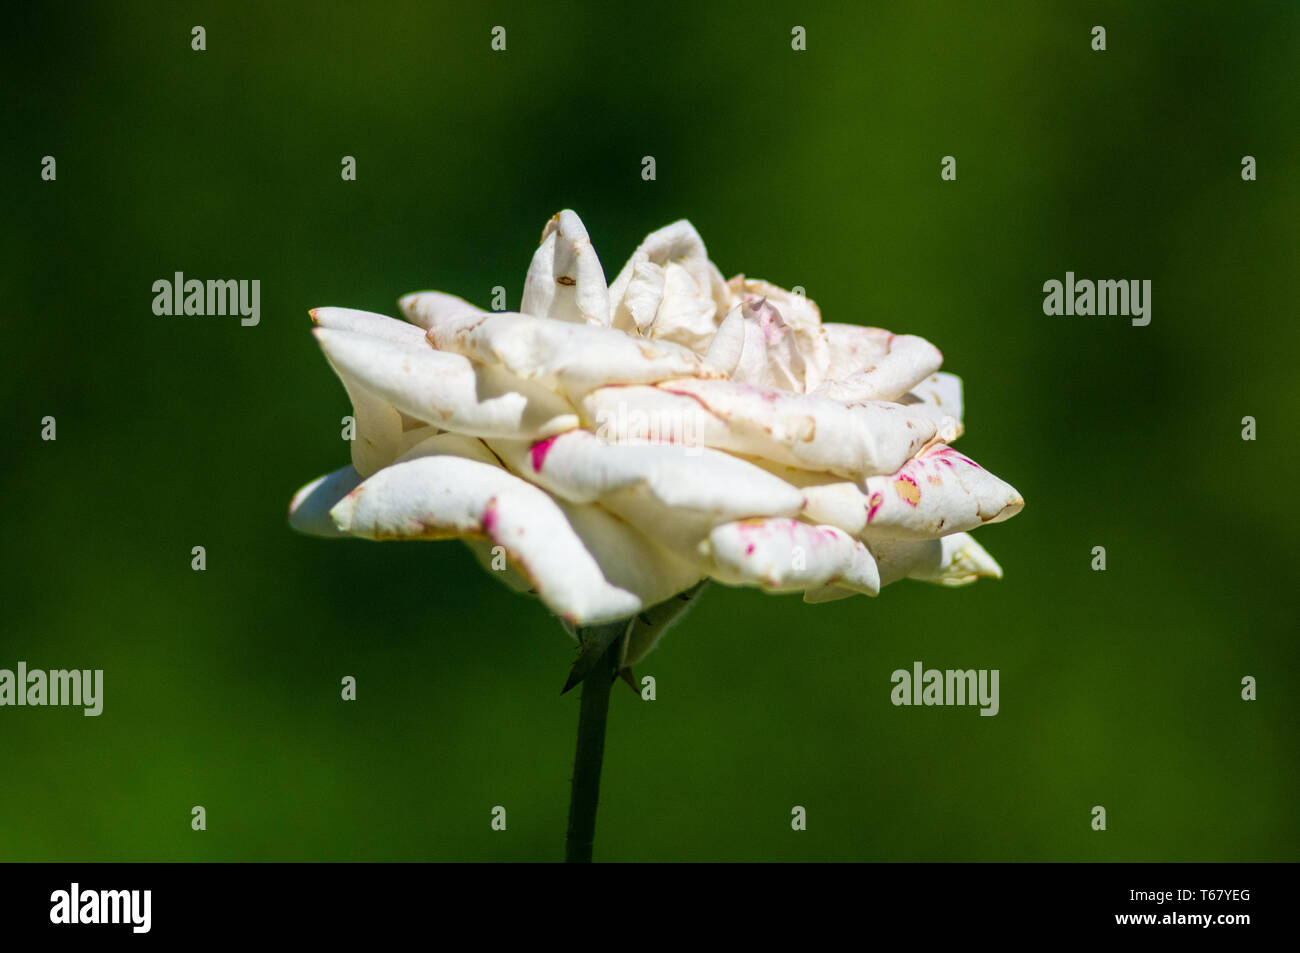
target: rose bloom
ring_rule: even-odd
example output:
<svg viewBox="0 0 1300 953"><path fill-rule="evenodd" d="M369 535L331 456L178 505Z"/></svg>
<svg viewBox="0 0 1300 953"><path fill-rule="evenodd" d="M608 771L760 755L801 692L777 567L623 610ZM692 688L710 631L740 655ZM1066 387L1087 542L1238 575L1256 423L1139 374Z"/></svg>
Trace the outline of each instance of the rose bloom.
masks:
<svg viewBox="0 0 1300 953"><path fill-rule="evenodd" d="M528 270L519 313L490 312L444 292L413 293L400 300L405 320L344 308L316 308L314 335L353 402L356 431L349 465L302 488L290 504L290 525L312 535L388 540L462 539L492 573L518 590L535 594L571 628L635 616L624 660L630 666L647 652L702 580L802 593L808 603L877 592L903 577L954 586L1001 575L999 566L967 531L1014 516L1024 504L1016 490L949 446L962 432L961 380L938 370L943 356L925 339L857 325L824 323L815 304L801 295L741 275L725 282L690 222L679 221L649 235L610 285L579 216L567 210L550 219Z"/></svg>

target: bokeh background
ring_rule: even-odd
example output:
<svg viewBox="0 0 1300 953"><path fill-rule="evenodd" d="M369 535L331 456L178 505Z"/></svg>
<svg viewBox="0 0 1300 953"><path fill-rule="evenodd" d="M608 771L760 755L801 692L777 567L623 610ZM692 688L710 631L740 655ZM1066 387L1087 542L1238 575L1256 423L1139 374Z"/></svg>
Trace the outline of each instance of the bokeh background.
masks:
<svg viewBox="0 0 1300 953"><path fill-rule="evenodd" d="M558 695L575 648L539 603L509 594L458 544L374 544L298 538L285 525L290 494L348 459L338 431L349 402L309 335L308 307L339 304L395 314L398 295L429 287L486 303L499 283L514 307L543 223L563 206L580 212L611 279L646 232L688 216L722 270L805 287L829 320L876 324L933 339L966 385L967 433L958 446L1018 487L1029 502L1020 517L980 532L1006 578L957 591L910 583L826 606L716 585L640 668L659 682L653 704L615 688L597 839L597 860L1297 860L1295 393L1300 6L1278 3L722 3L636 6L594 3L46 4L7 12L5 59L3 409L6 431L0 666L104 668L105 714L87 719L76 709L0 708L0 860L555 860L561 857L578 697ZM928 666L1000 669L1001 714L890 705L890 673L919 659ZM243 329L236 318L154 316L151 283L178 270L191 277L261 279L261 325ZM1152 279L1153 322L1043 315L1041 284L1070 270L1080 277ZM358 678L358 701L340 701L341 676ZM791 806L807 807L808 831L790 830ZM489 50L492 26L507 27L507 52ZM41 156L57 157L57 182L40 180ZM940 181L942 156L957 157L958 181ZM1242 676L1258 678L1258 701L1240 700ZM341 156L357 157L357 181L340 180ZM1108 831L1090 830L1092 806L1107 807ZM508 831L489 829L494 805L508 808ZM57 417L57 442L40 440L42 416ZM1258 441L1240 439L1242 416L1258 418ZM207 808L208 830L190 830L191 806ZM1089 569L1094 545L1107 547L1107 572ZM207 547L207 571L190 570L192 546ZM1258 159L1258 182L1240 179L1245 154ZM792 26L807 28L807 52L791 51ZM1095 24L1107 27L1107 51L1089 48ZM207 51L190 50L194 24L207 29ZM643 155L657 158L657 181L641 180Z"/></svg>

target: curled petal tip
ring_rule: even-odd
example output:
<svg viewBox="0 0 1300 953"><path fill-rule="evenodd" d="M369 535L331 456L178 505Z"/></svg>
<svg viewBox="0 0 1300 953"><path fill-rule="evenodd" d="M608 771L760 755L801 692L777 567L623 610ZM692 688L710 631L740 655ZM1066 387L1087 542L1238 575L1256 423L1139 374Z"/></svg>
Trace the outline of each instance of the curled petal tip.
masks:
<svg viewBox="0 0 1300 953"><path fill-rule="evenodd" d="M343 531L330 515L330 510L360 483L360 476L353 467L348 466L319 478L297 490L290 503L288 518L290 527L298 532L314 536L334 538L344 535Z"/></svg>
<svg viewBox="0 0 1300 953"><path fill-rule="evenodd" d="M986 522L997 523L1006 521L1020 513L1023 509L1025 501L1018 494L1014 499L1010 500L997 514Z"/></svg>

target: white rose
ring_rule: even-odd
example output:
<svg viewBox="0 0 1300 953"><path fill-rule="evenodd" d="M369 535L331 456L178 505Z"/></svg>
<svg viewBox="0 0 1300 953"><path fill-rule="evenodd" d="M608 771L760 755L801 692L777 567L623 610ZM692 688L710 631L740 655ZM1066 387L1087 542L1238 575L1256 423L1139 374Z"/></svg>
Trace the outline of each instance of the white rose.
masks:
<svg viewBox="0 0 1300 953"><path fill-rule="evenodd" d="M564 210L548 222L526 278L520 313L487 312L451 295L426 291L400 300L406 321L343 308L313 310L316 338L351 397L357 426L351 464L300 489L290 506L290 525L308 534L375 539L464 539L483 563L516 588L534 593L571 628L639 615L624 661L629 666L648 651L694 587L706 578L773 591L801 591L809 603L878 591L881 585L907 577L956 586L1002 572L966 531L1017 514L1024 502L1013 488L948 446L962 431L961 380L940 372L940 351L919 337L852 325L822 323L814 302L763 282L720 276L692 225L683 220L649 235L610 286L578 215Z"/></svg>

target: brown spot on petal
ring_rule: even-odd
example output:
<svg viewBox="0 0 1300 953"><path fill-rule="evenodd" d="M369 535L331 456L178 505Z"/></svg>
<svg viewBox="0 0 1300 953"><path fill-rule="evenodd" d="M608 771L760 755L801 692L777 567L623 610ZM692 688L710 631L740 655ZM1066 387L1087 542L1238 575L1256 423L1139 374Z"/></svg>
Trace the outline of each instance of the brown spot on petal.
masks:
<svg viewBox="0 0 1300 953"><path fill-rule="evenodd" d="M561 275L556 278L557 283L566 286L575 286L577 282L575 278L565 275Z"/></svg>
<svg viewBox="0 0 1300 953"><path fill-rule="evenodd" d="M920 490L915 480L908 475L901 475L894 482L894 488L899 497L913 507L918 505L920 497Z"/></svg>

